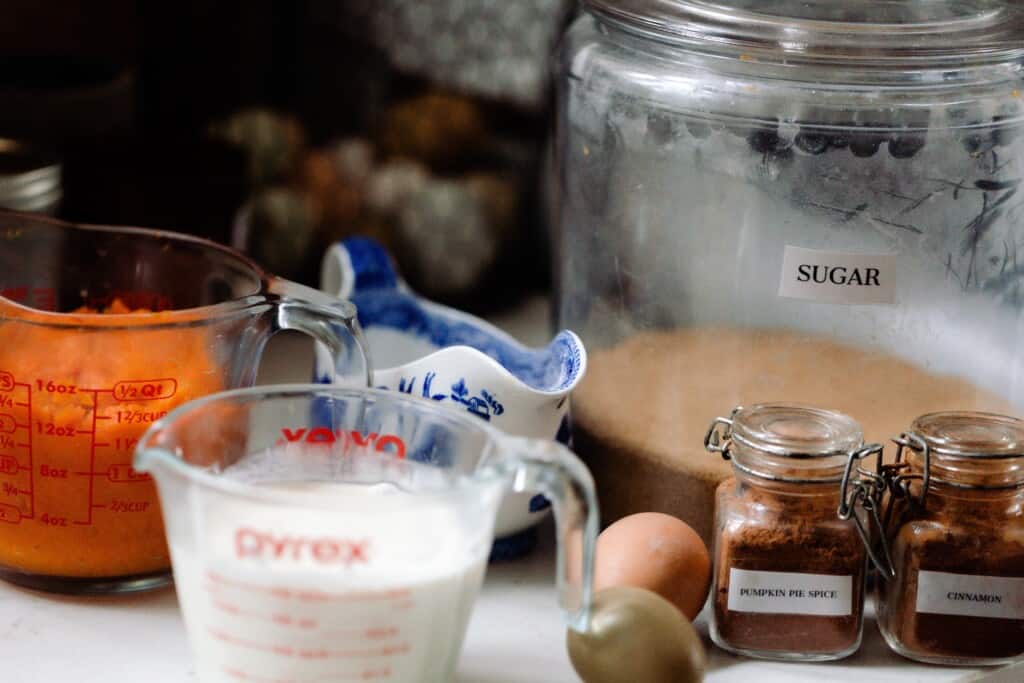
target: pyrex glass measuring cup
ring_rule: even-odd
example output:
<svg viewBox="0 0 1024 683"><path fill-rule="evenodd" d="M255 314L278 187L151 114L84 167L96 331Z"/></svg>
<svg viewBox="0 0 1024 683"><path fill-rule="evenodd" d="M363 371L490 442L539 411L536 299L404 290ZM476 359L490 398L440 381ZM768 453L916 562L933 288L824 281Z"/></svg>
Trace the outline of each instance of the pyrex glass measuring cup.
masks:
<svg viewBox="0 0 1024 683"><path fill-rule="evenodd" d="M570 627L585 630L589 617L593 551L599 515L589 472L571 452L553 441L508 436L471 416L419 398L379 390L303 385L237 390L201 399L171 413L145 433L135 455L136 469L154 474L163 507L178 592L200 681L289 681L295 683L354 680L430 683L451 680L470 612L484 573L500 498L506 490L543 492L553 503L559 536L558 583Z"/></svg>
<svg viewBox="0 0 1024 683"><path fill-rule="evenodd" d="M143 589L169 580L170 563L155 489L149 477L135 471L130 463L135 444L146 428L184 401L221 390L253 384L264 344L275 331L286 328L304 331L331 350L339 371L365 385L368 373L352 306L296 284L269 277L245 257L210 242L171 233L136 229L78 226L23 215L0 213L0 577L41 589L81 592Z"/></svg>

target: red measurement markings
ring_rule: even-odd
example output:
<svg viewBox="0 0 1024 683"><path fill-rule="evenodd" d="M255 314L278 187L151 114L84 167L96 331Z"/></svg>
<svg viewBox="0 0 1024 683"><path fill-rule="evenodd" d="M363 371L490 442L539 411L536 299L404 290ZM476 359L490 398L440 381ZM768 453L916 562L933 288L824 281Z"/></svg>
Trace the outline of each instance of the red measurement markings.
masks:
<svg viewBox="0 0 1024 683"><path fill-rule="evenodd" d="M344 681L363 681L386 680L390 679L393 673L389 666L355 672L333 672L311 678L298 679L286 678L276 678L261 676L238 669L225 667L222 671L231 678L242 681L248 681L254 683L312 683Z"/></svg>
<svg viewBox="0 0 1024 683"><path fill-rule="evenodd" d="M226 614L251 620L270 622L286 628L294 628L307 631L319 628L319 623L315 619L277 612L273 613L268 613L245 609L239 606L213 596L211 604L214 608ZM376 641L399 637L399 628L392 626L357 629L346 629L322 631L320 636L343 638L351 640L367 640Z"/></svg>
<svg viewBox="0 0 1024 683"><path fill-rule="evenodd" d="M0 415L0 449L7 451L20 449L26 452L28 465L21 464L16 454L9 452L0 454L0 474L14 476L23 471L28 473L29 485L27 489L20 488L8 483L4 484L4 495L21 495L28 497L29 509L27 513L23 512L20 507L8 506L0 512L0 521L11 523L18 523L23 519L34 519L34 481L33 452L32 448L33 430L31 425L32 409L32 386L28 383L18 382L10 371L0 371L0 408L8 410ZM18 402L15 390L24 390L24 400ZM24 410L24 419L20 422L15 414L19 408ZM19 429L25 433L23 437L16 436Z"/></svg>
<svg viewBox="0 0 1024 683"><path fill-rule="evenodd" d="M314 619L303 617L298 617L281 613L266 614L251 610L247 610L212 596L211 604L214 608L229 615L241 617L248 619L272 622L281 626L292 627L304 630L309 630L318 628L318 622Z"/></svg>
<svg viewBox="0 0 1024 683"><path fill-rule="evenodd" d="M18 287L11 287L0 289L0 297L2 297L15 302L21 303L25 302L28 297L29 289L27 286L20 286Z"/></svg>
<svg viewBox="0 0 1024 683"><path fill-rule="evenodd" d="M115 399L119 401L142 401L166 399L174 396L177 390L177 381L173 377L147 380L124 380L116 383L112 390Z"/></svg>
<svg viewBox="0 0 1024 683"><path fill-rule="evenodd" d="M105 476L111 483L138 483L151 481L152 477L146 473L136 471L131 464L113 464L103 473L97 473L97 476Z"/></svg>
<svg viewBox="0 0 1024 683"><path fill-rule="evenodd" d="M73 523L79 525L93 525L93 510L98 507L103 507L94 504L94 489L95 461L97 444L95 438L99 397L99 393L106 393L110 390L102 390L81 388L82 393L92 394L91 429L89 464L88 472L82 473L75 473L88 477L87 515L85 520L78 520Z"/></svg>
<svg viewBox="0 0 1024 683"><path fill-rule="evenodd" d="M26 517L30 519L35 519L34 493L35 489L34 482L35 477L33 459L33 436L31 427L32 407L32 389L30 383L22 383L18 385L25 389L26 398L24 405L26 412L26 417L25 424L28 437L28 452L29 490L28 495L30 508L29 513Z"/></svg>
<svg viewBox="0 0 1024 683"><path fill-rule="evenodd" d="M9 434L13 434L18 428L19 424L13 415L5 414L0 414L0 432Z"/></svg>
<svg viewBox="0 0 1024 683"><path fill-rule="evenodd" d="M211 584L207 586L207 590L212 592L222 588L229 588L269 595L282 599L291 599L308 602L330 602L334 601L349 602L374 601L380 600L393 601L407 601L410 597L410 590L406 588L383 591L364 591L340 593L336 593L312 590L299 590L276 586L266 586L247 583L230 579L212 571L208 571L206 575Z"/></svg>
<svg viewBox="0 0 1024 683"><path fill-rule="evenodd" d="M0 504L0 522L16 524L20 522L22 518L22 515L19 508L6 504Z"/></svg>
<svg viewBox="0 0 1024 683"><path fill-rule="evenodd" d="M56 297L54 288L33 288L32 293L34 307L40 310L47 311L56 311Z"/></svg>
<svg viewBox="0 0 1024 683"><path fill-rule="evenodd" d="M18 473L20 469L18 462L13 456L7 455L0 455L0 474L14 475Z"/></svg>
<svg viewBox="0 0 1024 683"><path fill-rule="evenodd" d="M295 646L281 643L262 643L212 628L207 631L216 639L233 646L272 654L278 657L311 660L340 659L362 659L386 657L405 654L411 651L411 647L408 642L401 642L396 644L377 647L342 649L312 648Z"/></svg>

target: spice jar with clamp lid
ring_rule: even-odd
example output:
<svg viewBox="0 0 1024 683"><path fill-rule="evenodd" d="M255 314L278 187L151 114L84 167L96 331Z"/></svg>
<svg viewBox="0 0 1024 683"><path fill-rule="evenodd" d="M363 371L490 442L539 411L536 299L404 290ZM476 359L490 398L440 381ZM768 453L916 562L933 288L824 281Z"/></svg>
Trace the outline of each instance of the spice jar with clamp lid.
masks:
<svg viewBox="0 0 1024 683"><path fill-rule="evenodd" d="M891 648L903 656L923 662L951 665L989 665L1007 662L1024 653L1024 420L980 412L943 412L924 415L914 420L909 431L896 438L896 463L880 467L891 493L886 517L886 546L872 556L882 558L878 586L878 619L881 632Z"/></svg>
<svg viewBox="0 0 1024 683"><path fill-rule="evenodd" d="M717 488L714 533L711 638L721 648L743 655L777 660L818 661L839 659L854 653L861 644L867 554L855 521L840 515L841 487L856 460L880 452L881 446L864 446L860 425L842 413L794 404L764 404L735 409L730 417L714 419L705 438L705 448L731 460L734 474Z"/></svg>

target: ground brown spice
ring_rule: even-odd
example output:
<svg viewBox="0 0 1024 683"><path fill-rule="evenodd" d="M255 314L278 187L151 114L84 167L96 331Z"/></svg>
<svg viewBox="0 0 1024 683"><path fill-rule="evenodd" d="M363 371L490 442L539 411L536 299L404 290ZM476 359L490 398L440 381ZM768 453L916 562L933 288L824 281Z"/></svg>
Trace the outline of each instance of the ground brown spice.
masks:
<svg viewBox="0 0 1024 683"><path fill-rule="evenodd" d="M897 512L904 518L893 540L892 548L896 577L888 582L878 581L880 627L894 648L908 656L933 660L978 659L1005 659L1024 654L1024 620L918 613L916 609L919 572L923 570L967 575L1024 578L1024 522L1021 517L1024 492L956 492L956 497L943 495L941 487L933 484L925 510L909 514L905 508Z"/></svg>
<svg viewBox="0 0 1024 683"><path fill-rule="evenodd" d="M831 485L837 492L833 495L817 495L793 495L796 485L789 485L789 495L745 485L729 478L718 487L718 533L715 546L716 566L714 604L716 628L721 643L734 650L811 655L849 654L859 645L862 631L866 552L852 523L837 519L838 485ZM731 568L749 570L851 576L853 585L852 611L848 617L737 612L728 610Z"/></svg>

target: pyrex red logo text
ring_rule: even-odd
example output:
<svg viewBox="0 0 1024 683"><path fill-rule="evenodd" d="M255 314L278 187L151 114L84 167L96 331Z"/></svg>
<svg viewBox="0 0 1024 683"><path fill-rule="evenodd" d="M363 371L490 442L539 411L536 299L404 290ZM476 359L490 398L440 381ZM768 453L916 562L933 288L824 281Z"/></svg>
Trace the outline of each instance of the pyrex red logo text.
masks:
<svg viewBox="0 0 1024 683"><path fill-rule="evenodd" d="M369 539L339 539L326 537L314 538L284 535L279 536L267 531L245 527L235 530L235 546L236 556L240 559L250 558L300 561L304 559L321 564L338 564L348 566L358 563L365 564L369 562L368 553Z"/></svg>
<svg viewBox="0 0 1024 683"><path fill-rule="evenodd" d="M315 428L281 429L283 443L331 444L342 443L349 448L357 448L389 453L401 459L406 458L406 445L400 437L393 435L381 435L374 433L364 434L354 430L348 431L339 429L334 431L324 427Z"/></svg>

